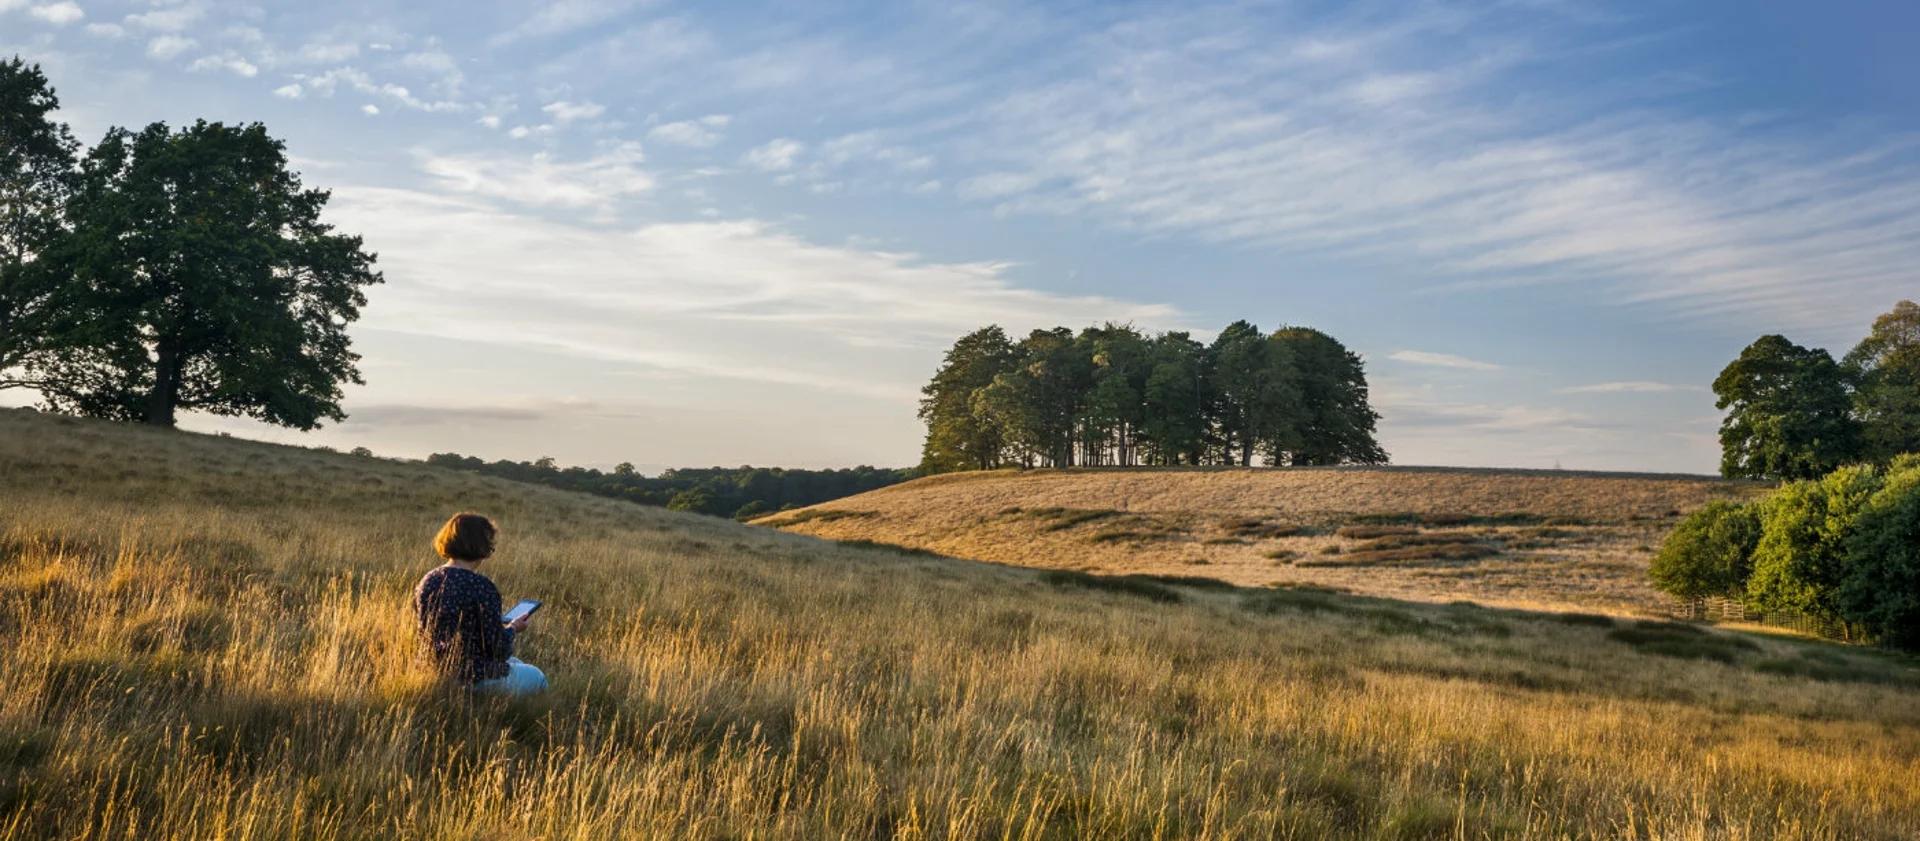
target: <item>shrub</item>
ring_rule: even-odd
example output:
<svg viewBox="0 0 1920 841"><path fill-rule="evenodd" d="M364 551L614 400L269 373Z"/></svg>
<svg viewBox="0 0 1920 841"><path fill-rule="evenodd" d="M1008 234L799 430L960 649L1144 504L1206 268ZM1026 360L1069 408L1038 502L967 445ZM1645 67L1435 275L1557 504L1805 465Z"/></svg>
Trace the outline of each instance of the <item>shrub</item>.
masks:
<svg viewBox="0 0 1920 841"><path fill-rule="evenodd" d="M1845 573L1839 584L1836 600L1840 615L1886 645L1920 650L1920 460L1897 462L1879 490L1868 501L1858 517L1846 545Z"/></svg>
<svg viewBox="0 0 1920 841"><path fill-rule="evenodd" d="M1650 573L1656 588L1675 596L1688 599L1709 596L1739 596L1744 593L1752 567L1752 558L1761 536L1761 520L1757 506L1715 499L1677 524L1651 564Z"/></svg>
<svg viewBox="0 0 1920 841"><path fill-rule="evenodd" d="M1753 555L1753 567L1747 590L1749 604L1761 610L1797 611L1821 619L1841 619L1836 596L1847 562L1847 542L1855 520L1881 482L1879 476L1868 466L1843 467L1821 478L1790 483L1763 502L1761 517L1764 531Z"/></svg>

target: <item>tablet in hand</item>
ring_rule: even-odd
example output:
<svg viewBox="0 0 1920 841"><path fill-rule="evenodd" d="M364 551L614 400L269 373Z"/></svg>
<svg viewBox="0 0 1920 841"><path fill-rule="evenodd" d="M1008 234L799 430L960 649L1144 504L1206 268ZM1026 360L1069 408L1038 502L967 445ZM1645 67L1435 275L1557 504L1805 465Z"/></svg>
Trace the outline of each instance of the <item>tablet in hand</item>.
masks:
<svg viewBox="0 0 1920 841"><path fill-rule="evenodd" d="M530 615L542 606L542 602L535 600L522 600L501 616L502 624L509 624L519 619Z"/></svg>

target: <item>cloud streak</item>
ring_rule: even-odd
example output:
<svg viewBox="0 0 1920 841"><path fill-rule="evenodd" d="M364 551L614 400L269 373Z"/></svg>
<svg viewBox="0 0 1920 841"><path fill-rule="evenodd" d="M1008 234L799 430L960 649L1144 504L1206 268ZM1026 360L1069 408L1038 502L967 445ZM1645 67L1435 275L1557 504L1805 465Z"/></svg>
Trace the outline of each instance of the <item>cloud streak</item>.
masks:
<svg viewBox="0 0 1920 841"><path fill-rule="evenodd" d="M1388 355L1389 359L1415 365L1477 371L1501 371L1504 366L1450 354L1412 350L1399 350Z"/></svg>

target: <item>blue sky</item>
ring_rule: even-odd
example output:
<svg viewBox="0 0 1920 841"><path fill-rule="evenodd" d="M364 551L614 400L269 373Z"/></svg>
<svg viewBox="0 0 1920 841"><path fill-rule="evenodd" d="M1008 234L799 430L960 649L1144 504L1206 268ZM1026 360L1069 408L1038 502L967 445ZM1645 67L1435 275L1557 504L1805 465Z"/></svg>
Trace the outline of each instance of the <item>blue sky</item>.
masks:
<svg viewBox="0 0 1920 841"><path fill-rule="evenodd" d="M1385 443L1397 463L1709 471L1718 463L1710 379L1747 342L1768 331L1844 353L1877 314L1920 288L1920 8L1912 4L1598 3L879 3L867 5L634 2L329 4L0 0L0 50L43 63L83 141L118 123L261 120L285 141L308 182L335 191L329 218L366 238L388 276L355 333L369 384L348 394L349 422L306 436L205 417L188 426L410 456L444 450L590 464L910 464L917 456L916 390L954 336L991 321L1014 331L1113 320L1210 334L1231 320L1322 327L1366 356Z"/></svg>

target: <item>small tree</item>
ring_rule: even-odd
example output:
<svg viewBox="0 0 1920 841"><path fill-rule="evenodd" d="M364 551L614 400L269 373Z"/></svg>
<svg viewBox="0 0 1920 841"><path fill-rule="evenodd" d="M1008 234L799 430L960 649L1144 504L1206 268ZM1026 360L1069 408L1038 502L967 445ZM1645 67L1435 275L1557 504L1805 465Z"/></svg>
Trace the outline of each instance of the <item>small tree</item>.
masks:
<svg viewBox="0 0 1920 841"><path fill-rule="evenodd" d="M1753 567L1747 590L1749 605L1762 610L1798 611L1822 619L1843 619L1837 593L1841 581L1848 577L1849 541L1856 520L1880 484L1880 476L1868 466L1849 466L1834 471L1823 478L1793 482L1778 491L1762 505L1762 535L1753 555Z"/></svg>
<svg viewBox="0 0 1920 841"><path fill-rule="evenodd" d="M57 261L75 301L75 336L39 370L39 390L53 407L170 427L181 409L248 417L301 430L345 417L339 406L342 384L361 382L346 329L366 303L363 288L381 281L358 237L340 234L319 220L329 194L304 188L288 167L283 145L260 125L230 126L203 121L177 132L158 122L137 133L115 128L86 156L67 214L73 231L44 259Z"/></svg>
<svg viewBox="0 0 1920 841"><path fill-rule="evenodd" d="M1685 518L1671 532L1651 565L1650 576L1658 589L1683 599L1722 596L1738 598L1744 595L1752 566L1752 557L1761 536L1761 523L1757 505L1715 500Z"/></svg>
<svg viewBox="0 0 1920 841"><path fill-rule="evenodd" d="M1909 649L1920 649L1920 455L1896 459L1879 491L1873 495L1855 521L1847 547L1846 570L1836 597L1841 615L1884 644Z"/></svg>

